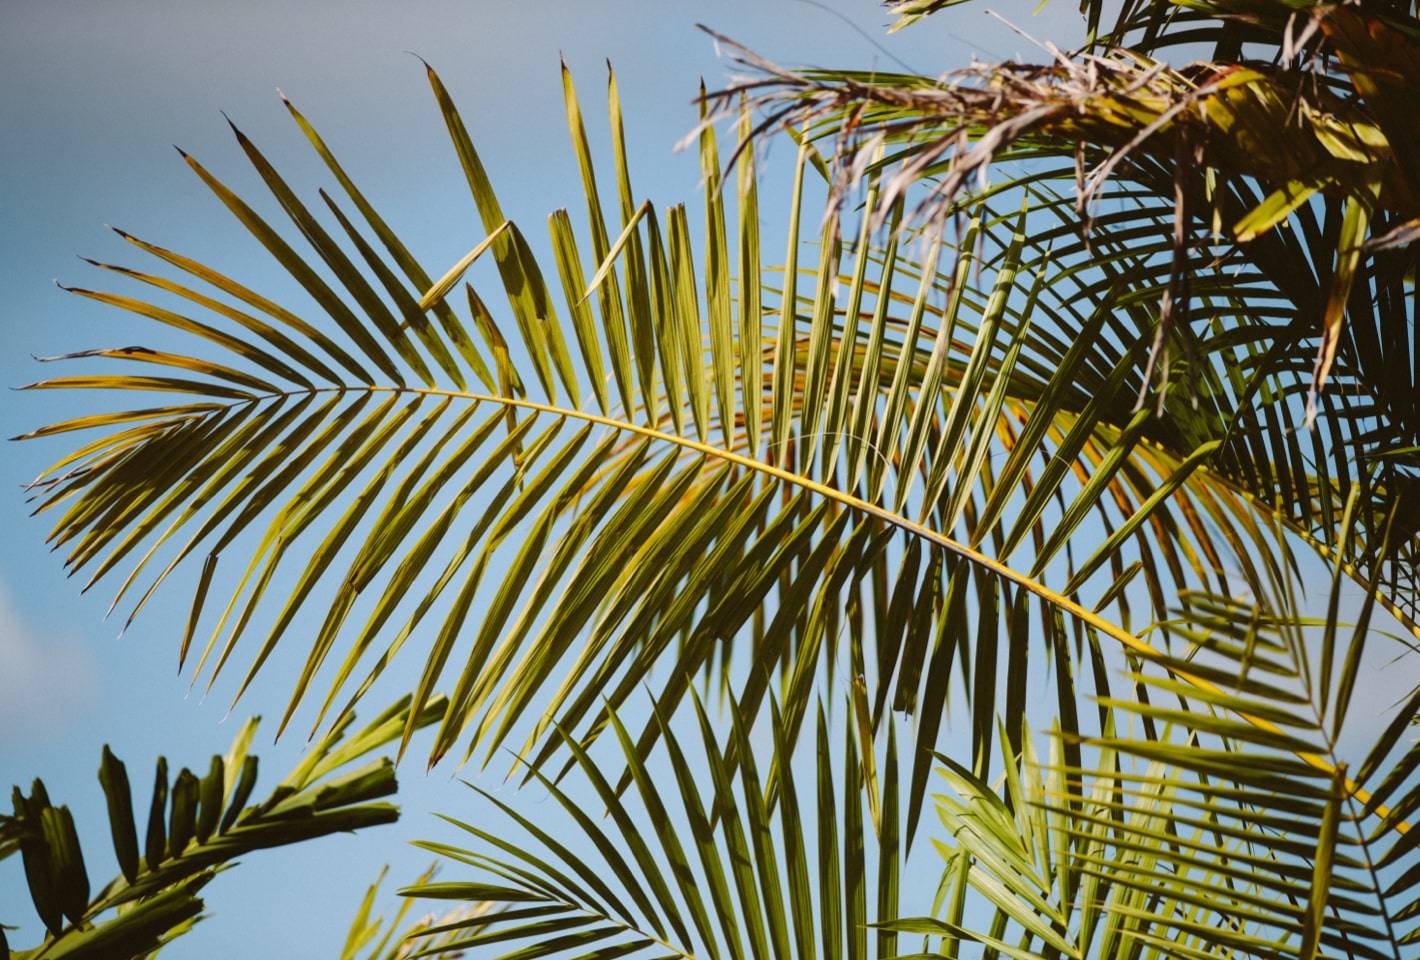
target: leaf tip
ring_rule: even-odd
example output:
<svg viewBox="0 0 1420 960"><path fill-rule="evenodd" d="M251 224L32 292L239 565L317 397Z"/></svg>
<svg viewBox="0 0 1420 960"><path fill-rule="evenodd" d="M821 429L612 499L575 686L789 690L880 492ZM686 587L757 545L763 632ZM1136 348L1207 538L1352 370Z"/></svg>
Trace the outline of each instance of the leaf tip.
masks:
<svg viewBox="0 0 1420 960"><path fill-rule="evenodd" d="M235 123L225 110L219 110L220 114L228 125L230 129L240 143L244 145L251 143L249 139Z"/></svg>

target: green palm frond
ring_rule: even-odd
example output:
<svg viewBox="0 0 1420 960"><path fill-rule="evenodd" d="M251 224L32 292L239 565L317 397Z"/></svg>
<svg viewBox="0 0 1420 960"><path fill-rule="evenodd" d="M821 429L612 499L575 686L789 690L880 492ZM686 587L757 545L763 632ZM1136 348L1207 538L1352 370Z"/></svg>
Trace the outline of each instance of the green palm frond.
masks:
<svg viewBox="0 0 1420 960"><path fill-rule="evenodd" d="M251 852L397 821L399 808L384 800L398 788L392 763L388 756L357 766L357 762L396 739L410 722L408 697L348 736L353 716L332 727L264 801L251 802L258 774L258 758L248 752L258 724L254 718L242 726L226 756L214 756L203 776L184 768L170 781L166 759L159 758L142 840L126 766L105 746L98 776L106 798L111 836L121 875L94 890L69 806L53 804L42 781L35 780L28 793L13 787L14 814L0 818L0 855L20 853L34 909L48 932L40 946L7 954L16 958L105 958L109 960L148 957L203 918L204 902L197 894L217 875ZM421 727L435 720L443 704L435 700L412 722Z"/></svg>
<svg viewBox="0 0 1420 960"><path fill-rule="evenodd" d="M1274 614L1265 603L1244 604L1230 598L1188 597L1183 612L1196 652L1187 663L1166 657L1151 664L1173 675L1195 663L1230 679L1206 704L1183 697L1182 712L1130 704L1123 711L1175 725L1187 733L1185 748L1106 739L1104 745L1121 753L1166 763L1200 778L1191 791L1211 799L1215 792L1229 793L1230 806L1214 800L1220 818L1244 823L1259 819L1261 811L1285 811L1289 816L1270 830L1278 846L1295 852L1310 843L1315 852L1301 857L1294 871L1299 877L1310 859L1310 915L1302 915L1300 953L1308 955L1318 947L1372 943L1373 956L1399 955L1417 935L1412 928L1417 906L1402 875L1415 856L1414 831L1409 821L1420 795L1395 788L1413 773L1413 762L1404 756L1388 761L1401 731L1415 722L1420 701L1412 695L1385 727L1351 777L1340 746L1357 688L1373 605L1367 604L1348 644L1336 616L1339 574L1333 582L1330 616L1313 620ZM1274 716L1270 729L1241 729L1218 713L1257 705L1264 697ZM1158 677L1140 680L1161 692L1173 693L1176 683ZM1243 804L1237 791L1252 793Z"/></svg>
<svg viewBox="0 0 1420 960"><path fill-rule="evenodd" d="M1009 774L1002 794L961 768L944 769L954 793L937 797L940 818L955 842L941 847L957 908L923 933L976 942L1009 956L1037 957L1053 950L1074 957L1135 955L1280 957L1308 955L1307 932L1323 929L1311 919L1313 902L1333 911L1323 933L1311 942L1353 957L1388 957L1365 887L1332 876L1332 864L1354 867L1358 862L1335 847L1336 833L1320 833L1331 809L1323 788L1274 807L1266 791L1218 785L1162 760L1127 770L1106 747L1097 767L1086 771L1057 762L1042 767L1031 758ZM1313 860L1321 852L1329 858L1324 884L1317 890ZM989 925L962 922L971 913L991 919Z"/></svg>
<svg viewBox="0 0 1420 960"><path fill-rule="evenodd" d="M569 329L521 229L505 215L447 91L429 75L488 234L442 280L432 281L359 192L305 118L291 110L388 254L387 263L342 212L337 218L389 304L246 136L237 141L322 264L308 263L261 215L189 155L185 161L333 321L329 331L187 257L125 235L131 243L225 295L225 301L129 267L116 270L244 329L243 337L136 298L75 288L75 293L149 317L228 354L223 363L135 349L101 354L200 374L60 377L35 387L162 391L196 395L195 402L77 418L29 436L115 428L62 460L36 482L37 510L58 516L51 541L93 582L128 566L117 595L136 615L184 560L203 558L182 652L214 681L247 634L263 634L238 696L302 615L319 618L282 727L325 671L334 670L316 720L347 711L416 634L424 663L415 703L456 674L432 755L440 758L462 739L487 757L519 728L536 766L563 748L554 724L594 739L614 709L656 670L671 710L703 671L725 668L739 635L752 635L755 662L735 698L754 715L777 666L791 675L783 706L795 736L823 672L833 670L847 596L861 593L871 704L875 727L887 709L925 710L917 758L934 748L948 681L957 665L994 677L1001 646L994 623L964 631L971 595L1012 616L1018 646L1036 615L1089 628L1130 650L1144 643L1129 630L1126 583L1139 574L1158 598L1223 575L1225 563L1288 562L1257 529L1253 505L1202 473L1216 446L1206 437L1162 433L1131 403L1145 376L1141 340L1159 275L1121 248L1094 275L1046 285L1055 259L1026 243L1019 197L1002 213L983 205L954 243L940 237L915 264L901 235L875 244L866 220L851 240L828 218L813 262L792 242L783 287L762 304L746 288L760 276L753 154L737 157L737 229L727 213L714 130L701 131L707 247L697 270L687 211L635 203L624 155L617 153L618 234L604 221L571 78L565 79L574 145L584 174L594 258L584 259L565 213L549 220ZM515 323L505 332L471 282L455 306L450 297L476 259L492 258ZM816 155L800 148L790 221L798 222ZM1078 560L1093 515L1113 533ZM926 783L926 761L914 760L913 823ZM1005 665L1011 689L1024 684L1026 657L1014 655ZM218 565L236 554L236 587L223 587ZM981 722L974 750L987 762L992 724ZM620 143L620 109L612 83L613 143ZM648 722L637 739L644 754L659 736ZM465 335L471 322L487 354Z"/></svg>

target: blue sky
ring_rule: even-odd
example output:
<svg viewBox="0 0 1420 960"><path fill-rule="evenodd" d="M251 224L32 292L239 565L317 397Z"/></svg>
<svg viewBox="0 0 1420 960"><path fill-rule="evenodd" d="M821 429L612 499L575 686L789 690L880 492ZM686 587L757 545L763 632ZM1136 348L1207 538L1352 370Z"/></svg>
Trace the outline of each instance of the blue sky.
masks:
<svg viewBox="0 0 1420 960"><path fill-rule="evenodd" d="M278 85L317 126L357 181L431 271L453 262L484 236L414 52L433 63L458 102L510 216L537 223L553 208L582 202L562 111L558 53L574 71L596 150L607 157L600 100L607 57L618 70L636 190L662 205L699 198L696 157L671 149L696 121L690 100L701 75L713 86L730 68L693 24L703 21L782 63L896 68L882 48L922 73L1034 52L976 4L886 38L887 14L870 1L689 3L581 2L188 2L149 0L50 3L6 0L0 17L0 301L7 348L0 356L5 385L27 383L48 373L30 356L153 341L151 325L60 292L50 281L99 283L75 254L133 264L130 249L103 227L109 223L212 264L280 301L293 284L184 167L171 145L179 144L248 197L265 197L218 112L224 109L306 196L328 179L276 97ZM95 771L101 745L110 742L140 782L159 752L176 765L196 765L225 748L243 716L281 714L294 652L273 662L225 722L232 677L206 700L176 673L177 643L188 608L190 577L171 586L125 636L103 619L112 583L83 596L44 547L45 523L28 519L18 488L64 449L62 443L8 445L0 462L4 538L0 540L0 786L41 775L56 798L73 806L89 850L108 850ZM169 950L170 957L332 956L360 896L382 862L401 883L429 861L404 841L437 833L430 811L464 812L470 798L444 768L427 777L417 758L400 769L405 817L399 827L261 855L208 888L214 918ZM0 410L0 429L6 437L87 409L92 397L11 392ZM1077 34L1073 4L1058 1L1034 18L1027 4L1005 4L1002 11L1039 36L1068 44ZM23 924L16 944L32 944L37 934L16 863L0 864L0 921ZM269 734L259 738L267 787L301 754L303 730L271 746ZM412 684L412 675L396 672L368 701L367 713ZM782 149L767 166L762 197L773 198L790 159ZM770 251L782 248L779 212L765 199ZM497 790L502 770L491 768L478 782ZM104 877L113 865L100 857L89 870Z"/></svg>
<svg viewBox="0 0 1420 960"><path fill-rule="evenodd" d="M103 225L111 224L217 265L262 292L281 294L291 283L181 164L171 145L181 145L243 193L261 195L218 111L226 111L302 190L327 181L275 94L278 85L315 122L372 199L431 268L454 261L482 236L414 51L436 66L461 107L510 215L530 219L581 200L561 109L558 56L565 56L578 81L596 148L605 150L600 97L608 57L619 73L636 189L660 203L697 200L699 175L695 159L671 150L696 120L690 100L700 75L714 86L729 69L694 23L701 20L781 62L896 67L865 35L924 73L1021 52L1024 43L976 7L887 38L885 12L872 2L740 2L715 4L606 2L189 2L142 0L50 3L9 0L0 15L0 302L5 334L0 380L18 386L47 373L30 356L153 341L151 326L60 292L51 281L98 283L76 254L133 264L134 256ZM157 753L191 766L224 749L243 715L279 713L287 690L279 663L261 677L225 723L230 687L205 700L176 674L176 650L189 595L177 584L119 640L117 622L104 622L107 583L82 597L44 545L45 523L28 519L18 488L62 450L38 443L8 446L0 463L4 538L0 540L0 782L43 777L55 798L74 807L96 878L112 871L95 771L101 744L109 742L141 782ZM411 878L428 860L404 841L433 832L429 810L459 811L468 794L442 770L426 778L420 763L400 768L405 819L398 827L261 856L210 887L211 920L169 950L171 957L332 956L359 897L381 863L390 862L395 881ZM0 409L0 429L7 437L82 410L91 398L11 392ZM22 925L12 942L27 946L37 934L16 862L0 867L0 920ZM260 737L267 787L300 755L302 737ZM1037 19L1023 6L1018 19L1042 36L1067 39L1074 29L1071 6L1059 3ZM771 162L765 196L785 173ZM395 677L391 697L410 679Z"/></svg>

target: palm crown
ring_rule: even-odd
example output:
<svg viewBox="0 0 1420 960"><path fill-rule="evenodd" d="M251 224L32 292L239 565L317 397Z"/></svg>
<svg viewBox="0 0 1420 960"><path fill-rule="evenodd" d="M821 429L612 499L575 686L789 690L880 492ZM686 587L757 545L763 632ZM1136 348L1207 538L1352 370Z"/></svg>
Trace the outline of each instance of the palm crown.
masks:
<svg viewBox="0 0 1420 960"><path fill-rule="evenodd" d="M210 359L134 347L73 355L145 362L145 373L67 375L32 385L181 394L182 402L85 416L30 435L99 431L37 479L33 492L70 569L112 579L130 621L181 564L200 568L180 655L211 686L246 637L240 695L304 611L318 619L280 727L310 701L314 729L340 724L396 657L422 664L397 749L423 720L436 725L430 762L512 755L512 773L552 793L575 842L500 797L487 798L522 834L450 817L471 846L426 845L475 871L471 880L420 880L406 894L479 905L416 928L407 948L419 956L501 944L514 955L775 957L952 956L1403 956L1417 938L1414 726L1420 691L1386 715L1358 695L1363 659L1396 640L1376 623L1376 606L1418 640L1417 521L1407 508L1420 427L1411 299L1418 168L1404 95L1415 88L1420 24L1399 4L1219 3L1128 3L1111 30L1089 2L1090 46L1039 65L994 64L936 78L781 68L731 45L747 75L700 99L701 202L660 211L633 192L615 77L608 78L614 188L600 187L576 92L564 66L567 118L587 210L548 217L551 262L539 262L522 222L505 212L448 90L427 74L484 227L467 255L435 280L372 206L305 116L286 105L341 189L309 206L239 129L238 144L304 242L303 249L191 155L185 162L307 293L322 319L307 319L208 266L124 232L165 274L100 263L135 292L72 291L187 333ZM755 142L781 131L796 143L783 264L762 232ZM941 879L934 896L901 898L907 863ZM1329 573L1323 614L1300 596L1304 569ZM1343 623L1340 598L1347 582L1364 590L1358 618ZM606 813L586 812L562 785L580 778ZM949 3L899 3L902 26ZM357 950L374 937L366 906L350 937ZM1210 63L1172 64L1183 48L1212 50ZM1340 745L1359 725L1371 739L1358 754ZM965 738L948 736L951 707L969 719Z"/></svg>

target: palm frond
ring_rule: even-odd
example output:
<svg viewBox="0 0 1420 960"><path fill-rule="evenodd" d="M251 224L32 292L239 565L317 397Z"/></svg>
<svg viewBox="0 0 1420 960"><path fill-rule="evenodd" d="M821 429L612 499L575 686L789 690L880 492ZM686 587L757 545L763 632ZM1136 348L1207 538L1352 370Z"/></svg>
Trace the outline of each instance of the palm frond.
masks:
<svg viewBox="0 0 1420 960"><path fill-rule="evenodd" d="M258 724L254 718L242 726L226 756L215 755L203 776L184 768L170 780L166 759L159 758L142 840L126 766L105 746L98 775L107 803L110 832L121 875L93 890L70 807L53 803L42 781L35 780L27 794L18 786L13 788L14 814L0 818L0 854L20 853L34 910L48 931L41 945L9 954L16 958L146 958L204 917L204 901L198 894L219 873L252 852L397 821L399 808L382 799L396 793L394 766L387 756L357 767L357 762L396 739L411 720L408 697L347 737L354 716L336 725L313 746L297 767L262 801L251 803L258 772L258 757L248 752ZM436 719L443 704L437 700L412 719L421 728Z"/></svg>
<svg viewBox="0 0 1420 960"><path fill-rule="evenodd" d="M1411 695L1353 773L1339 746L1357 684L1373 603L1366 606L1348 644L1335 615L1311 619L1275 612L1275 598L1244 602L1227 596L1186 595L1174 621L1185 651L1143 658L1130 679L1150 692L1133 700L1102 699L1116 727L1086 742L1096 761L1088 768L1064 758L1068 735L1057 733L1050 763L1037 763L1027 743L1018 769L1008 763L1005 796L945 757L955 797L938 797L939 813L956 840L945 870L964 857L963 878L998 911L990 931L967 935L992 948L1012 925L1022 930L1021 950L1033 939L1075 955L1113 956L1153 950L1181 956L1313 957L1327 955L1385 958L1405 955L1415 939L1415 832L1407 821L1417 796L1400 787L1415 773L1412 756L1387 761L1402 733L1416 722L1420 696Z"/></svg>
<svg viewBox="0 0 1420 960"><path fill-rule="evenodd" d="M445 957L462 957L464 953L450 945L467 931L478 929L477 920L490 912L492 905L485 903L467 904L441 914L427 914L406 925L405 921L416 901L411 898L402 898L396 911L388 921L373 912L388 870L385 866L368 889L352 921L340 954L340 960L406 960L420 947L432 945L448 948ZM429 883L437 872L437 863L426 870L415 882L414 887ZM437 927L443 932L433 932Z"/></svg>

